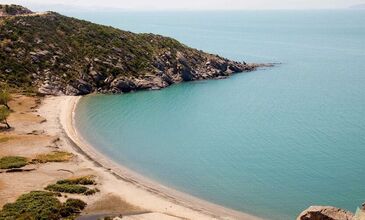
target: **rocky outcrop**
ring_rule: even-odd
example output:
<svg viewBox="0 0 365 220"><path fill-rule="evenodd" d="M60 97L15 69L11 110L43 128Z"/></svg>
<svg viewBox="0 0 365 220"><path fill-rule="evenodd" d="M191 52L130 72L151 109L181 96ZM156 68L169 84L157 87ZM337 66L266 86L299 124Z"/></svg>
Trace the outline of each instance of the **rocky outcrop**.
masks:
<svg viewBox="0 0 365 220"><path fill-rule="evenodd" d="M0 5L0 17L2 16L6 16L23 15L31 14L34 13L30 10L24 7L17 5Z"/></svg>
<svg viewBox="0 0 365 220"><path fill-rule="evenodd" d="M365 220L365 203L359 208L358 208L353 219L351 220Z"/></svg>
<svg viewBox="0 0 365 220"><path fill-rule="evenodd" d="M349 211L329 206L311 206L300 214L297 219L298 220L352 220L354 216L353 213L349 212Z"/></svg>
<svg viewBox="0 0 365 220"><path fill-rule="evenodd" d="M148 89L152 90L164 88L172 84L188 81L225 78L235 73L252 71L261 66L268 65L250 64L228 60L217 55L207 53L184 45L174 39L152 34L137 34L68 17L53 12L43 13L34 13L30 16L26 14L31 12L20 6L15 6L18 8L0 20L0 82L6 83L13 87L28 91L32 89L42 94L65 95L82 95L95 92L104 93L125 93L133 91ZM1 6L9 10L10 6Z"/></svg>

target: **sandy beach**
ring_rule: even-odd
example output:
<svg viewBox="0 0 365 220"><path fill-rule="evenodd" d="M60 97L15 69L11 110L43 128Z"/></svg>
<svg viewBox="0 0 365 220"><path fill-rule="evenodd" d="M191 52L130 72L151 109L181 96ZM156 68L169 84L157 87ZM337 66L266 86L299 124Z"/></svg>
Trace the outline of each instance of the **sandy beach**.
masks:
<svg viewBox="0 0 365 220"><path fill-rule="evenodd" d="M2 135L18 137L6 139L5 143L0 143L0 156L15 155L33 157L38 154L56 149L72 153L74 157L71 161L60 163L50 163L34 165L27 165L27 168L36 167L31 172L5 173L0 173L0 196L1 206L8 202L12 202L22 194L34 190L39 190L51 183L60 179L88 175L96 176L99 192L92 196L78 196L89 204L83 215L94 215L102 213L122 214L124 219L172 219L230 219L257 220L261 218L229 209L199 199L189 195L176 191L144 177L114 162L99 152L89 144L79 135L74 125L74 111L80 97L66 96L51 96L40 99L38 104L34 103L30 108L24 109L17 115L17 110L9 120L15 129ZM22 100L27 101L27 97L20 96L10 104L24 107L24 104L19 104Z"/></svg>

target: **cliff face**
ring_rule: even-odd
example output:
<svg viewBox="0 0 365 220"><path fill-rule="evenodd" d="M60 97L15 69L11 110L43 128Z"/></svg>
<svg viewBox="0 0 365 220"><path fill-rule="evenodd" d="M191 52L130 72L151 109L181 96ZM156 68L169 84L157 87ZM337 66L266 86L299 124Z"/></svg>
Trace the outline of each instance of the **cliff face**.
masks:
<svg viewBox="0 0 365 220"><path fill-rule="evenodd" d="M346 210L341 209L329 206L311 206L300 214L297 218L297 220L353 220L354 214Z"/></svg>
<svg viewBox="0 0 365 220"><path fill-rule="evenodd" d="M77 95L86 94L97 91L103 93L116 93L147 89L159 89L181 81L186 81L227 77L234 73L253 70L260 65L240 63L232 61L188 47L171 38L150 34L137 34L68 17L52 12L47 13L7 16L0 18L0 81L20 89L34 89L46 94L58 94Z"/></svg>
<svg viewBox="0 0 365 220"><path fill-rule="evenodd" d="M349 211L342 209L334 207L328 206L311 206L307 209L302 212L297 218L297 220L365 220L365 203L363 203L361 207L357 209L356 213L354 214Z"/></svg>

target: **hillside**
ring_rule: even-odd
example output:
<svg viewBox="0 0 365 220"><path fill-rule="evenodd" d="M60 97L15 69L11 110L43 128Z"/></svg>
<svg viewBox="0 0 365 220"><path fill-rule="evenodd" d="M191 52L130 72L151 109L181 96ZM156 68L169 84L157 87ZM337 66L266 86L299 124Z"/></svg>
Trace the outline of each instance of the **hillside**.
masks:
<svg viewBox="0 0 365 220"><path fill-rule="evenodd" d="M33 13L20 6L3 6L0 9L3 15L0 19L0 81L18 90L37 91L44 94L66 95L81 95L93 92L110 93L116 93L147 89L159 89L182 81L186 81L226 77L234 73L253 70L260 65L240 63L232 61L188 47L171 38L153 34L137 34L61 15L55 12L39 13Z"/></svg>
<svg viewBox="0 0 365 220"><path fill-rule="evenodd" d="M19 15L32 14L33 12L26 8L18 5L0 5L0 16L10 16Z"/></svg>

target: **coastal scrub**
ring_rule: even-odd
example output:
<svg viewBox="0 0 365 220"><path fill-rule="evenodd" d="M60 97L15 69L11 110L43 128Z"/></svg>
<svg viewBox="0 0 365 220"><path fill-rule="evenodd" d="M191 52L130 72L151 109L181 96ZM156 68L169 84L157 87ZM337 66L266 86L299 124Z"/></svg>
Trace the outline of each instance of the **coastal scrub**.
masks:
<svg viewBox="0 0 365 220"><path fill-rule="evenodd" d="M35 159L31 160L34 162L42 163L53 162L66 162L70 160L73 156L74 155L68 152L60 151L53 151L53 152L46 154L41 154L37 155Z"/></svg>
<svg viewBox="0 0 365 220"><path fill-rule="evenodd" d="M69 199L64 203L62 203L55 197L57 194L51 192L39 191L33 191L19 197L14 203L5 204L0 212L0 219L40 219L55 220L63 218L72 219L76 218L80 212L84 209L86 205L83 201L76 199Z"/></svg>
<svg viewBox="0 0 365 220"><path fill-rule="evenodd" d="M88 185L95 185L96 183L93 176L85 176L83 177L73 178L61 180L57 181L57 184L71 184Z"/></svg>
<svg viewBox="0 0 365 220"><path fill-rule="evenodd" d="M4 105L6 108L10 110L10 108L8 104L8 103L11 99L11 96L9 92L7 87L6 86L0 89L0 105Z"/></svg>
<svg viewBox="0 0 365 220"><path fill-rule="evenodd" d="M72 218L70 219L77 217L78 213L85 208L87 204L81 200L77 199L74 199L70 198L64 203L62 208L60 212L61 216L66 217L69 219ZM71 217L68 217L69 215Z"/></svg>
<svg viewBox="0 0 365 220"><path fill-rule="evenodd" d="M8 107L4 106L0 106L0 123L6 125L7 130L8 129L12 128L11 127L8 122L7 119L10 114L10 109L9 111Z"/></svg>
<svg viewBox="0 0 365 220"><path fill-rule="evenodd" d="M70 184L50 184L52 185L48 185L45 189L50 191L64 193L78 194L82 194L86 192L88 189L87 187L78 185Z"/></svg>
<svg viewBox="0 0 365 220"><path fill-rule="evenodd" d="M8 156L0 158L0 169L5 169L20 168L25 166L29 163L28 162L27 158L18 156Z"/></svg>
<svg viewBox="0 0 365 220"><path fill-rule="evenodd" d="M84 176L86 177L81 177L68 179L60 180L55 184L48 185L45 189L54 192L64 193L77 194L92 195L100 191L96 188L91 189L85 186L86 185L96 185L96 183L93 176Z"/></svg>

